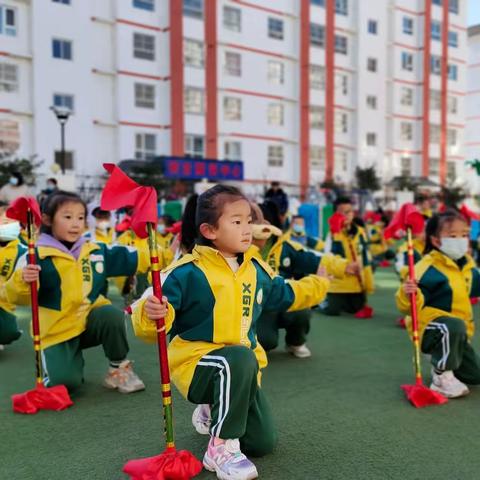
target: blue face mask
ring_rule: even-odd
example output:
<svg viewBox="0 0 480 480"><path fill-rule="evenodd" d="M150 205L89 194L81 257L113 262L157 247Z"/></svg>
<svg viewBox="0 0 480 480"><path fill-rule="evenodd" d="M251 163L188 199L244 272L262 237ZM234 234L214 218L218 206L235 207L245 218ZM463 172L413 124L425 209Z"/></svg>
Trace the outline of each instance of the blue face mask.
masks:
<svg viewBox="0 0 480 480"><path fill-rule="evenodd" d="M298 235L304 235L305 231L305 229L303 225L299 224L294 224L292 228L293 231Z"/></svg>
<svg viewBox="0 0 480 480"><path fill-rule="evenodd" d="M6 224L0 225L0 241L1 241L5 242L14 240L18 238L20 234L20 226L19 222L14 222Z"/></svg>
<svg viewBox="0 0 480 480"><path fill-rule="evenodd" d="M18 178L14 177L12 177L9 179L9 183L14 186L17 186L19 182Z"/></svg>
<svg viewBox="0 0 480 480"><path fill-rule="evenodd" d="M157 231L162 235L164 235L166 232L166 226L163 224L158 224L157 227Z"/></svg>

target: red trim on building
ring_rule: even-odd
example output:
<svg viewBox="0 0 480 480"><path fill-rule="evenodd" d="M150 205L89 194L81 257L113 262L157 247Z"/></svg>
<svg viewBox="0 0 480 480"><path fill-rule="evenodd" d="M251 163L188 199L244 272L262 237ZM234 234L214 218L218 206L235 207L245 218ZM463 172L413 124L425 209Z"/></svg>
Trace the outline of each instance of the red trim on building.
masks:
<svg viewBox="0 0 480 480"><path fill-rule="evenodd" d="M184 157L184 80L183 57L183 5L182 0L170 0L170 24L171 28L170 37L170 65L171 87L170 97L171 121L171 152L173 156Z"/></svg>
<svg viewBox="0 0 480 480"><path fill-rule="evenodd" d="M480 67L480 63L475 63L477 64L471 64L466 67L468 68L476 68Z"/></svg>
<svg viewBox="0 0 480 480"><path fill-rule="evenodd" d="M415 150L397 149L391 149L391 151L395 153L399 153L411 155L419 155L423 153L423 150Z"/></svg>
<svg viewBox="0 0 480 480"><path fill-rule="evenodd" d="M119 125L126 126L138 127L143 128L159 129L163 130L170 129L171 125L150 124L136 122L124 121L119 121Z"/></svg>
<svg viewBox="0 0 480 480"><path fill-rule="evenodd" d="M9 109L0 108L0 113L12 113L12 111L13 110Z"/></svg>
<svg viewBox="0 0 480 480"><path fill-rule="evenodd" d="M355 73L355 70L350 68L334 65L334 70L344 71L350 73Z"/></svg>
<svg viewBox="0 0 480 480"><path fill-rule="evenodd" d="M466 126L466 124L462 124L450 123L449 121L448 126L448 127L452 127L462 129L460 128L465 128Z"/></svg>
<svg viewBox="0 0 480 480"><path fill-rule="evenodd" d="M396 46L406 49L414 51L419 51L423 50L423 47L417 47L406 44L400 43L395 41L393 45Z"/></svg>
<svg viewBox="0 0 480 480"><path fill-rule="evenodd" d="M218 156L218 130L217 107L218 97L217 90L217 0L208 0L205 4L205 20L204 24L205 32L206 56L205 74L206 96L206 157L216 159Z"/></svg>
<svg viewBox="0 0 480 480"><path fill-rule="evenodd" d="M301 0L300 13L300 175L301 195L303 200L310 181L310 120L309 115L310 93L310 0Z"/></svg>
<svg viewBox="0 0 480 480"><path fill-rule="evenodd" d="M454 57L450 57L449 60L456 63L461 64L465 64L468 62L465 60Z"/></svg>
<svg viewBox="0 0 480 480"><path fill-rule="evenodd" d="M118 75L122 75L136 77L141 78L158 81L166 81L170 80L170 76L160 77L162 76L157 76L135 72L121 70L117 70Z"/></svg>
<svg viewBox="0 0 480 480"><path fill-rule="evenodd" d="M450 23L450 28L451 28L462 31L467 31L468 29L462 26L456 25L452 23Z"/></svg>
<svg viewBox="0 0 480 480"><path fill-rule="evenodd" d="M286 97L276 95L266 94L266 93L250 91L246 90L229 88L220 89L225 92L243 95L247 95L252 96L265 98L283 101L294 101L293 99L289 99Z"/></svg>
<svg viewBox="0 0 480 480"><path fill-rule="evenodd" d="M224 46L229 48L233 48L254 53L270 56L283 59L291 60L295 60L294 58L284 55L280 53L255 48L243 45L230 43L225 43Z"/></svg>
<svg viewBox="0 0 480 480"><path fill-rule="evenodd" d="M325 64L326 68L325 109L325 150L326 168L325 177L326 181L332 180L334 176L334 114L335 80L334 76L335 60L335 0L325 0L326 5L325 24Z"/></svg>
<svg viewBox="0 0 480 480"><path fill-rule="evenodd" d="M353 151L356 150L356 147L344 144L339 144L335 143L334 146L336 148L340 148L349 150Z"/></svg>
<svg viewBox="0 0 480 480"><path fill-rule="evenodd" d="M116 19L117 23L136 27L150 30L160 32L166 32L170 30L170 27L166 27L162 28L151 25L135 22L129 20L123 19ZM94 17L92 17L92 20L97 19Z"/></svg>
<svg viewBox="0 0 480 480"><path fill-rule="evenodd" d="M424 30L423 81L423 105L422 148L423 153L422 160L422 176L428 177L429 173L429 155L430 133L430 73L431 51L431 0L425 0Z"/></svg>
<svg viewBox="0 0 480 480"><path fill-rule="evenodd" d="M420 16L425 14L425 12L423 11L418 12L413 10L398 6L395 6L394 9L402 12Z"/></svg>
<svg viewBox="0 0 480 480"><path fill-rule="evenodd" d="M233 137L252 139L257 140L261 140L277 142L284 143L292 143L289 139L282 137L267 136L251 134L241 133L237 132L234 132L226 134L226 136Z"/></svg>
<svg viewBox="0 0 480 480"><path fill-rule="evenodd" d="M463 160L467 157L463 156L458 156L459 155L455 156L448 156L449 159L459 160Z"/></svg>
<svg viewBox="0 0 480 480"><path fill-rule="evenodd" d="M7 52L3 51L0 51L0 56L4 56L8 57L12 55L11 54Z"/></svg>
<svg viewBox="0 0 480 480"><path fill-rule="evenodd" d="M468 92L461 92L457 91L449 90L449 94L456 96L464 96L468 94ZM477 92L480 93L480 90Z"/></svg>
<svg viewBox="0 0 480 480"><path fill-rule="evenodd" d="M334 104L334 108L337 109L346 111L351 112L357 111L356 110L356 108L353 108L337 104Z"/></svg>
<svg viewBox="0 0 480 480"><path fill-rule="evenodd" d="M423 117L421 116L414 116L399 114L391 114L391 117L394 118L404 119L408 120L419 121L423 119Z"/></svg>
<svg viewBox="0 0 480 480"><path fill-rule="evenodd" d="M398 83L415 86L419 86L423 85L423 81L419 82L417 81L413 81L401 79L393 79L393 82Z"/></svg>
<svg viewBox="0 0 480 480"><path fill-rule="evenodd" d="M449 19L449 12L448 1L443 1L443 8L442 31L442 46L441 69L441 92L440 96L441 104L440 142L440 152L439 175L440 184L445 186L447 170L447 145L448 113L447 106L448 84L448 41Z"/></svg>
<svg viewBox="0 0 480 480"><path fill-rule="evenodd" d="M247 7L255 9L269 13L281 16L294 16L293 14L286 12L266 7L256 4L242 0L231 0L231 2L236 3L245 7Z"/></svg>

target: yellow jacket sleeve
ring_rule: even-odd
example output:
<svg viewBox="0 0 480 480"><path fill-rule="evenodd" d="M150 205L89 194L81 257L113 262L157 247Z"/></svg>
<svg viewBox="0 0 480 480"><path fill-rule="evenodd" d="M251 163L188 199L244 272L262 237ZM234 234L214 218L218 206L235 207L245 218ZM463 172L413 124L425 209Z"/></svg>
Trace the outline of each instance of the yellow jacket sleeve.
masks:
<svg viewBox="0 0 480 480"><path fill-rule="evenodd" d="M374 292L375 288L374 281L374 277L372 267L369 265L363 268L364 287L367 294L371 294Z"/></svg>
<svg viewBox="0 0 480 480"><path fill-rule="evenodd" d="M347 266L348 262L347 260L337 255L329 254L324 254L321 259L320 266L326 268L328 274L340 279L345 276L345 270Z"/></svg>
<svg viewBox="0 0 480 480"><path fill-rule="evenodd" d="M411 309L410 298L405 293L403 289L403 284L401 284L396 293L395 300L396 298L396 304L399 311L406 315L410 314ZM423 294L420 289L417 289L416 296L417 311L419 311L423 308L424 302L424 298Z"/></svg>
<svg viewBox="0 0 480 480"><path fill-rule="evenodd" d="M330 283L328 279L326 278L315 275L309 275L299 280L287 280L287 282L293 290L295 297L294 301L287 311L294 311L309 308L317 305L324 300L327 294Z"/></svg>
<svg viewBox="0 0 480 480"><path fill-rule="evenodd" d="M151 287L147 289L139 300L133 304L131 319L135 334L139 338L146 342L151 343L155 342L157 337L156 325L155 321L150 320L145 312L144 307L148 297L153 295L153 290ZM175 317L175 312L172 306L168 303L168 311L166 319L165 317L165 322L167 333L170 331Z"/></svg>
<svg viewBox="0 0 480 480"><path fill-rule="evenodd" d="M30 296L30 285L23 281L22 274L23 269L26 265L26 255L19 260L15 271L7 282L2 287L0 291L0 297L2 300L15 305L26 305L30 304L31 297ZM39 286L38 282L37 289Z"/></svg>

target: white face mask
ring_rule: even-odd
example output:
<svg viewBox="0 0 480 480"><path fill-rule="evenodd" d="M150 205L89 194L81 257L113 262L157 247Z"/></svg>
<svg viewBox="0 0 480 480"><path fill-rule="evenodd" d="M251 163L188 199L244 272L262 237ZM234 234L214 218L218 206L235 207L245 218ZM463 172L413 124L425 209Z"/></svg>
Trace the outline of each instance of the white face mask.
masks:
<svg viewBox="0 0 480 480"><path fill-rule="evenodd" d="M158 234L159 233L163 235L166 233L166 226L163 224L158 224L157 227Z"/></svg>
<svg viewBox="0 0 480 480"><path fill-rule="evenodd" d="M469 243L469 239L467 238L442 237L441 240L440 249L443 253L449 257L454 260L458 260L467 254L468 250Z"/></svg>
<svg viewBox="0 0 480 480"><path fill-rule="evenodd" d="M100 221L98 222L97 223L97 228L102 231L107 231L110 227L110 221Z"/></svg>
<svg viewBox="0 0 480 480"><path fill-rule="evenodd" d="M0 225L0 241L7 242L5 241L10 241L14 240L18 238L20 234L20 226L19 222L13 222L6 224Z"/></svg>

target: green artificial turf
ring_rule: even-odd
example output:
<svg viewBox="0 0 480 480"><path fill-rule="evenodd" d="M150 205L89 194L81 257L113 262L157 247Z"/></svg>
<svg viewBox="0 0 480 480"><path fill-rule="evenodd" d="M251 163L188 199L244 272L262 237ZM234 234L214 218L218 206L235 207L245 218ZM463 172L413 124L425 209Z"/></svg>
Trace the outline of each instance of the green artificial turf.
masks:
<svg viewBox="0 0 480 480"><path fill-rule="evenodd" d="M272 404L281 438L275 453L256 461L261 479L423 479L480 479L480 457L477 446L480 391L474 387L470 396L442 406L415 409L405 399L399 384L413 382L410 345L405 332L393 325L397 315L393 297L398 282L392 271L377 272L377 291L371 300L376 312L373 320L359 320L349 316L335 317L314 316L309 342L314 357L299 361L284 353L283 347L270 355L270 364L264 375L264 388ZM0 479L29 480L105 480L124 479L121 469L126 460L160 453L163 448L163 430L155 347L133 339L130 327L131 356L136 362L135 368L148 387L145 392L126 396L106 390L100 385L107 366L100 347L86 351L85 386L74 398L75 405L65 412L44 412L31 416L12 414L10 396L33 387L33 355L30 340L27 335L0 354ZM193 407L175 394L174 407L176 439L178 448L189 449L201 459L208 439L195 433L190 420ZM21 326L27 329L28 311L20 310ZM214 479L214 474L203 472L198 479ZM430 369L424 360L424 372Z"/></svg>

